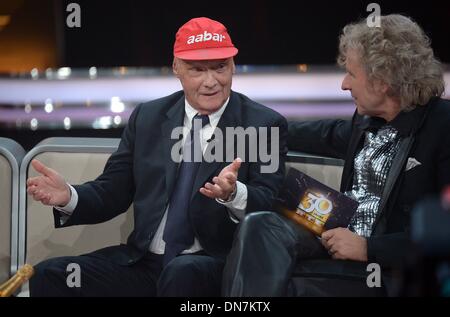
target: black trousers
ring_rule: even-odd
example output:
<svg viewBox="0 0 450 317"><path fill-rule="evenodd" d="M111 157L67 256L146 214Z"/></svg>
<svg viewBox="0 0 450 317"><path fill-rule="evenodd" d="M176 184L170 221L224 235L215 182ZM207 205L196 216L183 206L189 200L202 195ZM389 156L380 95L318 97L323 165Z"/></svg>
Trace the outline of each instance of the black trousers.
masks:
<svg viewBox="0 0 450 317"><path fill-rule="evenodd" d="M272 212L260 212L247 215L241 224L225 266L222 292L224 296L253 296L257 297L262 296L377 296L384 295L384 288L369 288L366 281L369 273L366 271L367 263L362 262L333 260L316 236L299 225L280 215Z"/></svg>
<svg viewBox="0 0 450 317"><path fill-rule="evenodd" d="M163 268L162 261L163 256L150 253L144 256L141 260L130 266L124 266L114 263L103 257L99 257L94 252L80 256L72 256L53 258L42 262L35 266L35 273L30 281L30 296L43 297L77 296L90 297L102 296L111 297L118 297L171 296L182 297L205 296L220 296L222 273L224 265L223 260L200 254L186 255L181 255L175 258ZM74 286L73 269L70 265L72 262L80 266L80 287Z"/></svg>

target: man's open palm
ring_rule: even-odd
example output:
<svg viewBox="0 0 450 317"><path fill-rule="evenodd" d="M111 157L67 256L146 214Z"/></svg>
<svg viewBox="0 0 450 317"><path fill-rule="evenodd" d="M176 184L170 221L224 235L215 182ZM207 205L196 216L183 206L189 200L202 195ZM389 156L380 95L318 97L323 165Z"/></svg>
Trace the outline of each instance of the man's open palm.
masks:
<svg viewBox="0 0 450 317"><path fill-rule="evenodd" d="M70 200L70 190L62 176L52 169L47 167L38 160L33 160L31 163L33 167L40 175L35 177L29 178L27 181L27 190L28 194L32 195L34 200L42 202L44 205L61 206L67 205Z"/></svg>

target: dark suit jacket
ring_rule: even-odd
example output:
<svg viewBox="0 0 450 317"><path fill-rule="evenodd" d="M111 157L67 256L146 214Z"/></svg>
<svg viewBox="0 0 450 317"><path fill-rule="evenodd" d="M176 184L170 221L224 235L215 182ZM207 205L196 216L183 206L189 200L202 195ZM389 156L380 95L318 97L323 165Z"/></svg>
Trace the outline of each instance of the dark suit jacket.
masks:
<svg viewBox="0 0 450 317"><path fill-rule="evenodd" d="M185 102L184 92L180 91L169 96L139 105L131 115L117 151L111 155L102 174L95 180L82 185L74 186L79 196L78 204L72 215L63 226L100 223L111 219L127 210L132 202L134 206L134 230L128 238L127 245L115 246L100 250L96 254L107 257L120 264L132 264L141 258L147 251L164 214L176 181L177 165L171 158L171 148L178 140L171 140L172 129L183 125ZM284 165L286 152L287 122L282 116L238 93L232 92L229 103L218 124L218 128L225 132L225 127L279 127L280 135L280 148L275 150L280 156L280 166L274 174L260 174L261 162L243 162L239 171L238 180L247 185L248 195L246 212L271 209L284 175ZM189 214L196 236L207 254L224 258L231 247L233 235L237 225L232 221L226 208L214 200L203 195L198 191L204 184L218 174L229 162L202 163L196 178L191 199ZM59 212L55 211L55 226L60 227ZM248 141L246 147L248 153Z"/></svg>
<svg viewBox="0 0 450 317"><path fill-rule="evenodd" d="M410 246L408 233L410 220L410 213L414 205L420 200L429 195L438 194L445 186L450 184L450 101L434 97L426 106L419 106L409 113L401 112L391 123L399 132L402 137L399 151L395 157L388 175L384 191L381 199L379 213L374 225L371 237L367 238L369 262L375 262L380 264L382 268L396 267L401 264L407 255ZM355 114L351 121L339 120L323 120L314 122L290 123L289 127L288 148L297 150L344 159L345 163L341 184L341 191L350 190L353 184L354 162L355 156L361 148L364 140L364 133L376 119L368 119ZM405 169L408 158L414 158L422 164L407 171Z"/></svg>

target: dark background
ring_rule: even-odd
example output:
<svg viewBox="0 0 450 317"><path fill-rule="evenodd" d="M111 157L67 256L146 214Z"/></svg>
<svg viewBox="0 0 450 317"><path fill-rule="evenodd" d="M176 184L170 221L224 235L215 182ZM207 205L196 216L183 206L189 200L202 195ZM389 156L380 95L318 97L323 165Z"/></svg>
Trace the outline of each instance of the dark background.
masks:
<svg viewBox="0 0 450 317"><path fill-rule="evenodd" d="M410 16L418 22L432 39L436 54L443 62L450 63L449 27L450 15L450 2L441 1L326 1L322 0L296 1L243 0L239 1L146 1L140 0L124 1L85 0L76 2L81 6L82 17L81 28L75 29L64 28L62 48L64 51L62 64L73 67L106 66L162 66L171 64L173 40L177 29L192 17L206 16L220 21L227 26L234 43L240 50L236 60L238 64L334 64L337 53L338 36L341 29L348 23L367 16L366 6L372 2L380 4L381 14L400 13ZM65 6L72 1L63 1L60 11L66 16Z"/></svg>

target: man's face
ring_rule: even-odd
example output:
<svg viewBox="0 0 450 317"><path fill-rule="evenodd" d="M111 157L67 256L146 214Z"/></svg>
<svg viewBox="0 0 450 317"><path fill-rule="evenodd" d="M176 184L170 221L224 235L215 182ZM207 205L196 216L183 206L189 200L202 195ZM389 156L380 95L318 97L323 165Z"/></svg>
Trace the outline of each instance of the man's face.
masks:
<svg viewBox="0 0 450 317"><path fill-rule="evenodd" d="M202 114L210 114L215 112L221 108L230 95L231 90L232 78L235 68L233 58L218 60L212 60L194 61L182 60L175 57L173 63L173 72L179 78L185 93L186 98L190 105Z"/></svg>
<svg viewBox="0 0 450 317"><path fill-rule="evenodd" d="M343 80L341 89L345 90L349 90L353 98L359 114L362 115L376 116L385 118L386 114L391 111L387 107L386 99L387 97L386 93L387 89L385 84L378 81L369 82L365 70L361 64L358 52L352 49L348 49L346 56L346 74Z"/></svg>

